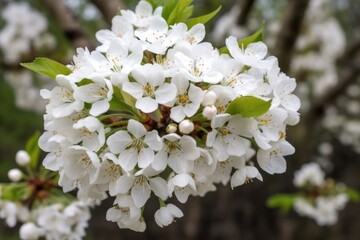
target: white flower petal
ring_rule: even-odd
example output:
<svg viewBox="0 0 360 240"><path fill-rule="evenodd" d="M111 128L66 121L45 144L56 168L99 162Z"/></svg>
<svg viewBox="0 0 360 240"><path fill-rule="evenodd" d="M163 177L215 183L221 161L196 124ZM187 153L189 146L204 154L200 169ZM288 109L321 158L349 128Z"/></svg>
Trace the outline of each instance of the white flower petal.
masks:
<svg viewBox="0 0 360 240"><path fill-rule="evenodd" d="M139 122L135 120L131 119L130 119L127 127L129 132L137 139L139 139L144 136L147 132L146 128Z"/></svg>
<svg viewBox="0 0 360 240"><path fill-rule="evenodd" d="M158 104L155 99L154 99L150 97L145 97L138 99L135 106L140 110L145 113L149 113L153 112L158 108Z"/></svg>
<svg viewBox="0 0 360 240"><path fill-rule="evenodd" d="M139 208L143 207L148 199L149 199L151 192L149 185L147 181L139 181L139 183L135 183L132 189L131 190L131 195L134 201L135 206Z"/></svg>
<svg viewBox="0 0 360 240"><path fill-rule="evenodd" d="M111 135L107 140L107 144L111 152L117 154L123 151L132 141L132 139L130 135L125 131L119 131Z"/></svg>
<svg viewBox="0 0 360 240"><path fill-rule="evenodd" d="M134 82L124 82L122 86L122 90L133 96L134 98L138 99L142 97L144 93L143 86L138 83Z"/></svg>

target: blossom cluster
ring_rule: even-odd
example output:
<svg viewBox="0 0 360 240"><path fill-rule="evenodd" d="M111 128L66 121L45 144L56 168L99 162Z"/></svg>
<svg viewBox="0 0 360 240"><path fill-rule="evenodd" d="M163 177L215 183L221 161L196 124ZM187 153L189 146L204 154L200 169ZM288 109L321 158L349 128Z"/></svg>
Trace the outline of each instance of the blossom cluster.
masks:
<svg viewBox="0 0 360 240"><path fill-rule="evenodd" d="M78 188L78 198L83 199L104 200L109 195L115 197L114 206L108 210L106 217L108 221L116 222L120 228L127 228L137 231L144 231L146 227L142 214L143 209L152 192L159 199L160 209L155 212L155 222L162 227L168 225L175 219L183 215L179 207L164 202L174 195L180 203L185 203L190 195L202 195L216 189L215 184L220 183L226 184L230 181L232 187L240 186L254 178L263 180L258 168L251 159L256 155L258 166L269 174L282 173L286 170L285 156L293 154L295 149L286 140L286 125L296 125L299 119L300 100L292 93L296 85L295 79L289 77L280 71L276 57L268 56L266 44L259 42L240 45L234 36L226 39L226 52L222 51L203 41L205 36L205 26L200 23L190 27L180 22L169 26L162 16L162 7L153 8L147 1L140 1L134 11L121 9L121 15L113 17L111 30L101 30L95 35L100 43L95 52L80 48L69 67L72 73L56 75L57 86L51 90L42 90L41 95L47 102L44 127L45 131L39 141L39 146L48 154L42 163L45 167L60 174L59 185L67 192ZM255 114L259 105L252 107L253 101L270 105L262 112ZM238 101L246 101L239 113L228 110L230 105L236 108Z"/></svg>
<svg viewBox="0 0 360 240"><path fill-rule="evenodd" d="M304 193L295 199L294 206L294 210L300 215L312 218L316 221L318 225L331 225L336 223L338 218L338 212L344 208L349 199L348 195L345 192L346 187L340 184L336 184L330 179L325 179L325 174L321 169L319 165L315 163L310 163L302 166L301 169L295 172L294 181L294 185L300 189L302 189Z"/></svg>
<svg viewBox="0 0 360 240"><path fill-rule="evenodd" d="M22 55L26 54L32 51L32 49L52 48L55 44L55 40L51 35L46 33L48 25L45 17L31 7L28 3L24 2L20 3L12 2L7 4L1 12L1 17L5 20L6 24L0 31L0 48L4 55L4 61L8 63L16 63L20 61Z"/></svg>
<svg viewBox="0 0 360 240"><path fill-rule="evenodd" d="M0 200L0 217L5 219L9 227L14 227L17 221L21 222L19 233L21 240L33 240L42 238L62 240L69 239L82 239L85 235L85 229L88 225L88 221L90 218L90 211L87 205L80 201L75 201L67 205L60 203L52 204L47 206L45 205L41 205L37 208L31 210L21 204L10 201L4 201Z"/></svg>
<svg viewBox="0 0 360 240"><path fill-rule="evenodd" d="M1 12L1 16L6 24L0 30L0 48L3 64L11 66L4 71L4 78L10 85L13 89L15 94L15 102L17 107L27 110L33 110L40 113L44 113L44 105L43 100L39 95L40 88L50 88L54 87L53 82L48 78L34 74L26 70L19 70L17 66L22 59L32 57L35 52L42 52L50 50L54 48L57 40L48 32L48 26L46 18L39 12L34 9L26 2L16 2L12 1L7 3ZM15 70L10 69L13 66Z"/></svg>
<svg viewBox="0 0 360 240"><path fill-rule="evenodd" d="M35 169L32 169L31 162L31 158L28 152L21 150L16 154L16 163L22 168L32 174L26 173L17 168L12 169L7 172L11 183L0 183L0 219L4 219L6 223L9 227L15 227L18 221L21 224L19 232L21 240L36 240L41 238L57 240L65 240L69 239L80 240L85 236L85 229L91 216L90 213L90 207L94 204L90 202L79 201L72 196L66 194L55 188L54 179L51 177L44 177L46 170L41 172L35 173Z"/></svg>

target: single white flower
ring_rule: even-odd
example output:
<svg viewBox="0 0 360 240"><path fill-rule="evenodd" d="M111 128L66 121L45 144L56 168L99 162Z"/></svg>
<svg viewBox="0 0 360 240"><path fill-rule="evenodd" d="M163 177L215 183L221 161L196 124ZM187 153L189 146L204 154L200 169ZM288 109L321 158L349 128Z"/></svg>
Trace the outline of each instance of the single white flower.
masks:
<svg viewBox="0 0 360 240"><path fill-rule="evenodd" d="M174 84L170 83L164 83L165 79L164 75L163 70L158 64L146 64L136 68L132 71L132 75L136 82L127 82L123 83L123 90L131 95L136 98L136 102L135 107L146 113L150 113L154 111L158 108L158 104L162 104L167 105L168 102L173 101L176 95L176 88Z"/></svg>
<svg viewBox="0 0 360 240"><path fill-rule="evenodd" d="M177 122L182 121L186 117L190 117L194 115L198 110L202 101L203 101L204 93L201 88L197 87L194 85L189 83L185 76L186 75L178 74L172 78L172 83L176 86L177 90L177 95L175 101L173 102L174 106L171 109L170 118Z"/></svg>
<svg viewBox="0 0 360 240"><path fill-rule="evenodd" d="M182 212L179 208L172 204L169 204L163 207L162 207L156 211L154 217L155 217L155 221L158 225L158 226L162 227L170 225L170 224L176 220L173 219L183 217L183 213Z"/></svg>
<svg viewBox="0 0 360 240"><path fill-rule="evenodd" d="M223 77L222 74L214 69L219 57L219 53L217 49L214 49L212 45L208 43L201 43L190 48L179 51L174 54L175 58L175 61L179 67L178 66L178 71L182 74L188 79L193 82L204 82L208 83L215 84L221 81Z"/></svg>
<svg viewBox="0 0 360 240"><path fill-rule="evenodd" d="M235 156L241 156L245 154L246 150L247 140L239 136L239 132L235 126L240 126L241 124L240 119L233 117L233 118L228 114L220 114L213 118L211 122L212 131L208 133L206 141L206 146L214 148L216 152L218 161L223 161L227 160L230 155Z"/></svg>
<svg viewBox="0 0 360 240"><path fill-rule="evenodd" d="M137 163L140 168L145 168L153 162L154 158L154 151L159 151L162 147L162 142L156 130L150 131L149 133L141 123L131 119L128 123L128 131L119 131L109 137L107 141L107 144L111 152L115 154L119 154L118 160L113 160L115 163L120 165L124 170L129 171L133 170Z"/></svg>
<svg viewBox="0 0 360 240"><path fill-rule="evenodd" d="M157 171L161 171L165 169L167 165L171 168L177 173L185 173L192 168L193 161L200 156L200 151L196 146L196 142L192 137L185 135L180 137L180 136L174 133L163 136L163 147L155 156L154 162L150 166Z"/></svg>
<svg viewBox="0 0 360 240"><path fill-rule="evenodd" d="M168 196L166 189L167 183L163 178L159 177L148 177L141 174L142 172L132 175L124 175L119 178L116 183L116 194L127 194L130 189L131 196L134 201L135 206L139 208L143 207L149 198L152 191L153 191L155 195L164 200L166 200Z"/></svg>
<svg viewBox="0 0 360 240"><path fill-rule="evenodd" d="M40 94L44 99L50 101L46 106L46 111L54 117L59 118L68 116L75 112L79 112L84 106L84 102L78 98L74 96L74 90L77 89L77 86L69 81L62 75L57 75L56 80L59 86L57 86L51 91L44 89L40 90Z"/></svg>
<svg viewBox="0 0 360 240"><path fill-rule="evenodd" d="M81 119L76 123L72 127L77 130L77 142L75 139L75 143L79 143L81 140L81 145L93 151L98 151L105 143L105 130L103 124L96 118L92 116L88 116L87 118Z"/></svg>
<svg viewBox="0 0 360 240"><path fill-rule="evenodd" d="M123 16L123 19L129 23L130 23L137 27L146 27L148 26L151 19L155 17L160 17L162 13L162 7L158 7L154 11L150 3L144 0L141 0L136 6L135 8L135 12L134 12L130 10L121 10L121 16Z"/></svg>
<svg viewBox="0 0 360 240"><path fill-rule="evenodd" d="M91 104L90 115L97 116L108 111L110 106L109 102L113 96L113 87L110 81L106 79L101 74L93 75L91 79L94 82L78 87L73 94L83 101Z"/></svg>
<svg viewBox="0 0 360 240"><path fill-rule="evenodd" d="M231 178L231 188L233 188L242 185L247 182L253 180L251 179L256 178L261 181L263 180L263 179L257 168L253 166L246 165L246 161L243 157L239 160L240 166L237 166L238 169L234 172Z"/></svg>
<svg viewBox="0 0 360 240"><path fill-rule="evenodd" d="M196 188L194 180L189 174L178 174L171 178L168 182L168 187L169 195L170 195L174 192L176 197L181 203L185 203L187 200L192 191L196 191Z"/></svg>
<svg viewBox="0 0 360 240"><path fill-rule="evenodd" d="M83 178L89 179L90 183L94 183L98 176L100 168L100 159L96 153L86 148L81 146L76 145L69 148L64 154L64 161L63 166L64 170L64 174L72 180L77 181Z"/></svg>
<svg viewBox="0 0 360 240"><path fill-rule="evenodd" d="M239 47L236 37L230 36L230 37L226 39L226 45L232 57L244 65L261 69L270 69L271 67L274 63L274 59L270 58L266 59L267 51L267 47L264 43L260 42L250 43L244 50L242 46Z"/></svg>
<svg viewBox="0 0 360 240"><path fill-rule="evenodd" d="M257 153L257 160L259 164L262 169L270 174L274 174L275 173L279 174L285 172L286 168L286 162L284 158L284 156L294 154L295 150L293 146L285 140L282 140L278 142L270 142L271 148L267 150L260 149Z"/></svg>
<svg viewBox="0 0 360 240"><path fill-rule="evenodd" d="M106 214L106 220L113 222L117 222L118 226L121 228L126 228L131 229L135 231L141 232L145 231L146 227L145 223L142 218L141 209L135 206L132 196L119 194L114 202L115 206L109 209Z"/></svg>
<svg viewBox="0 0 360 240"><path fill-rule="evenodd" d="M287 113L284 109L280 108L276 108L269 111L261 116L256 118L257 124L254 121L250 123L249 127L249 131L253 134L255 140L258 146L263 149L266 150L271 148L270 141L277 141L281 139L283 134L285 133L285 129L286 125L284 123L287 117Z"/></svg>

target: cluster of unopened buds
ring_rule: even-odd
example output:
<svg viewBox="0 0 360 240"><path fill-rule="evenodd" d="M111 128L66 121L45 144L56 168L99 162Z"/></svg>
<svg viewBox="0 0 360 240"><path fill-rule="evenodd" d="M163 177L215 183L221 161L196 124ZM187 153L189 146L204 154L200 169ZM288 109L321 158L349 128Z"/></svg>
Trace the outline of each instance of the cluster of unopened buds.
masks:
<svg viewBox="0 0 360 240"><path fill-rule="evenodd" d="M256 153L258 166L270 174L283 173L286 169L285 155L294 154L294 148L286 140L286 125L295 125L298 121L299 100L292 92L296 86L295 79L290 78L280 71L276 57L268 56L266 44L259 42L239 42L233 37L228 37L225 48L217 49L207 42L203 42L206 30L202 23L194 24L179 22L168 24L172 15L167 20L162 17L162 7L155 8L148 2L140 0L135 11L121 10L121 15L114 17L111 30L101 30L95 35L101 44L94 52L79 48L66 74L57 74L56 79L58 86L51 90L42 90L41 95L47 102L44 127L45 131L39 141L39 146L48 154L42 163L47 169L60 172L59 185L67 192L78 188L78 198L85 200L102 200L110 196L116 197L113 207L108 210L106 217L108 221L117 222L120 228L129 228L136 231L145 231L146 225L141 213L152 192L159 200L161 206L155 214L155 222L162 227L168 225L175 219L183 216L181 210L173 204L166 204L167 200L175 195L179 202L185 203L190 195L202 195L216 189L215 184L231 182L232 188L256 178L262 181L262 176L252 159Z"/></svg>
<svg viewBox="0 0 360 240"><path fill-rule="evenodd" d="M301 190L301 194L297 196L294 202L294 210L300 215L312 218L316 221L318 225L331 225L336 223L338 219L338 212L344 208L349 199L348 195L346 192L346 186L342 184L337 184L331 179L325 179L325 174L317 163L310 163L302 166L301 169L295 172L294 181L294 185Z"/></svg>
<svg viewBox="0 0 360 240"><path fill-rule="evenodd" d="M16 156L16 162L22 170L18 168L14 168L8 171L8 177L12 183L0 183L0 218L5 220L6 224L10 227L15 227L18 221L21 224L19 232L21 240L34 240L42 238L58 240L72 239L79 240L85 236L85 229L88 225L88 221L90 218L90 204L78 200L72 196L64 193L60 190L56 188L56 178L54 174L42 168L37 169L32 166L30 154L23 150L19 150Z"/></svg>

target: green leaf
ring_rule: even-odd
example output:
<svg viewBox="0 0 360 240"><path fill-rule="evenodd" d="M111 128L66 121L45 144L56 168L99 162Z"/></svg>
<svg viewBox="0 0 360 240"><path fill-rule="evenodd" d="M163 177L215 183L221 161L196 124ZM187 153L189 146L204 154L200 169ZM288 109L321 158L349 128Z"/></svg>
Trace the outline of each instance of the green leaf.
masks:
<svg viewBox="0 0 360 240"><path fill-rule="evenodd" d="M86 85L93 83L95 83L93 81L87 78L82 79L79 83L78 81L76 84L78 87Z"/></svg>
<svg viewBox="0 0 360 240"><path fill-rule="evenodd" d="M134 113L134 109L135 108L131 107L135 105L135 99L131 96L126 93L119 88L118 87L114 87L114 92L112 100L110 102L110 110L119 111L124 111L132 113Z"/></svg>
<svg viewBox="0 0 360 240"><path fill-rule="evenodd" d="M72 72L70 69L63 65L53 60L46 58L36 58L33 62L27 63L21 63L21 67L22 66L29 69L33 71L47 76L53 79L55 79L57 75L61 74L66 75L70 74Z"/></svg>
<svg viewBox="0 0 360 240"><path fill-rule="evenodd" d="M221 9L221 7L220 5L217 9L212 12L208 14L193 18L189 19L186 21L186 25L187 25L189 29L193 26L199 23L205 24L206 23L212 19Z"/></svg>
<svg viewBox="0 0 360 240"><path fill-rule="evenodd" d="M32 169L36 169L39 164L40 149L38 145L38 141L40 137L40 133L38 132L36 132L27 142L25 146L25 150L30 156L31 160L30 164Z"/></svg>
<svg viewBox="0 0 360 240"><path fill-rule="evenodd" d="M229 104L226 110L226 113L228 113L232 115L239 114L243 117L255 117L260 116L267 112L269 109L271 105L271 100L267 101L251 96L243 96L235 99L231 102Z"/></svg>
<svg viewBox="0 0 360 240"><path fill-rule="evenodd" d="M193 0L178 0L175 6L172 10L168 18L167 19L167 23L170 25L172 25L179 22L183 22L188 18L185 18L190 16L186 16L189 12L189 8L192 3ZM164 18L166 19L165 16ZM184 14L185 13L187 14Z"/></svg>
<svg viewBox="0 0 360 240"><path fill-rule="evenodd" d="M11 183L13 184L3 185L2 186L2 194L1 199L13 201L20 201L26 199L31 193L31 191L29 187L26 183Z"/></svg>
<svg viewBox="0 0 360 240"><path fill-rule="evenodd" d="M162 4L157 6L163 6L162 17L166 20L168 19L171 13L175 7L178 1L179 0L164 0Z"/></svg>
<svg viewBox="0 0 360 240"><path fill-rule="evenodd" d="M273 208L279 208L283 211L287 212L288 211L291 209L297 196L296 195L286 194L276 194L267 199L267 201L266 203L268 207Z"/></svg>
<svg viewBox="0 0 360 240"><path fill-rule="evenodd" d="M239 40L238 43L239 47L244 49L250 44L256 42L263 41L263 33L265 26L265 22L263 22L259 29L253 34L250 36ZM219 49L220 54L231 54L226 46Z"/></svg>
<svg viewBox="0 0 360 240"><path fill-rule="evenodd" d="M360 192L352 188L347 188L346 191L346 193L352 201L356 202L360 202Z"/></svg>

